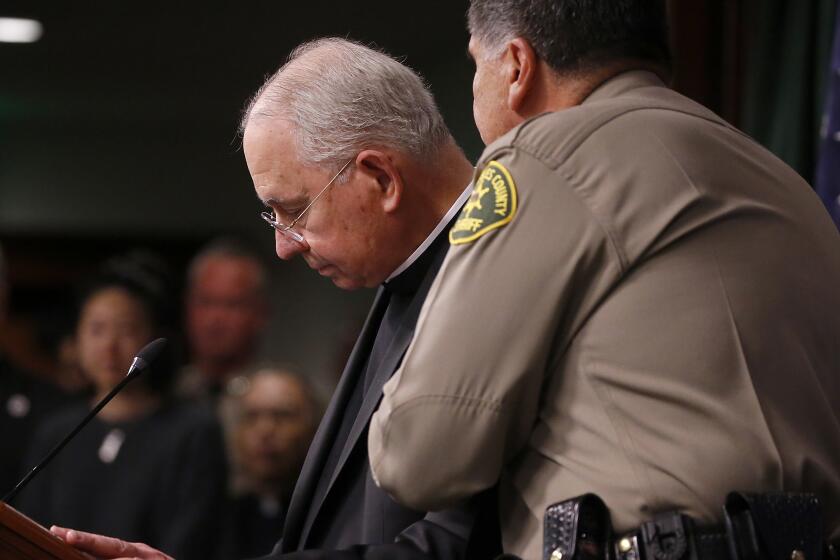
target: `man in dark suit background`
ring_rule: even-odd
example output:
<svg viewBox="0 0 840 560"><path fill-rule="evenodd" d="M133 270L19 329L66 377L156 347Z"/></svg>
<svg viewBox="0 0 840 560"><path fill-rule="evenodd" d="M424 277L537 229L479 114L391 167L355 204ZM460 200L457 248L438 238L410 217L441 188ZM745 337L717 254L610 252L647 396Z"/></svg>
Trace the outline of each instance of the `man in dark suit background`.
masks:
<svg viewBox="0 0 840 560"><path fill-rule="evenodd" d="M40 421L54 410L67 402L69 397L56 387L20 367L4 351L5 341L0 340L0 433L4 434L0 442L0 493L4 494L13 489L23 474L34 465L24 464L24 451ZM7 325L7 306L10 288L6 262L0 246L0 334Z"/></svg>
<svg viewBox="0 0 840 560"><path fill-rule="evenodd" d="M347 40L325 39L302 45L291 54L289 61L256 93L243 118L244 151L257 195L269 210L262 216L275 230L277 256L285 260L300 255L309 266L344 289L381 286L307 457L289 506L283 537L270 558L278 559L361 558L491 558L499 547L493 500L483 495L457 508L428 514L401 507L374 484L365 444L369 421L381 398L381 388L397 368L413 334L419 312L448 248L446 232L469 194L472 167L448 131L430 93L415 73L386 55ZM159 558L149 547L55 528L55 532L74 545L99 557ZM294 336L295 318L288 320L289 336Z"/></svg>

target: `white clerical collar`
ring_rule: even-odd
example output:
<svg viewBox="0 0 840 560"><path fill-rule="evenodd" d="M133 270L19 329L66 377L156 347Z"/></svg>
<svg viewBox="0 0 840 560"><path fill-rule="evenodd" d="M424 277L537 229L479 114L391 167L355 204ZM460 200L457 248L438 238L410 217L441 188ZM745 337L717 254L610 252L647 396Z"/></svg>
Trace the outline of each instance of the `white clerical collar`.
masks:
<svg viewBox="0 0 840 560"><path fill-rule="evenodd" d="M472 183L470 183L435 227L428 236L402 264L384 281L388 282L400 274L413 264L426 250L449 223L456 214L466 202L472 191Z"/></svg>

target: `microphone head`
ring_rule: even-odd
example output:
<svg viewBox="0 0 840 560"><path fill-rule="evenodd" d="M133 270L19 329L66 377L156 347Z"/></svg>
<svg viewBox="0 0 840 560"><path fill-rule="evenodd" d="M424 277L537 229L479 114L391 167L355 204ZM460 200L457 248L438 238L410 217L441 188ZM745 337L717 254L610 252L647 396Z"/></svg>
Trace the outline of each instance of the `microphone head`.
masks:
<svg viewBox="0 0 840 560"><path fill-rule="evenodd" d="M167 338L158 338L145 346L137 353L136 357L143 360L148 364L153 363L161 353L168 343Z"/></svg>
<svg viewBox="0 0 840 560"><path fill-rule="evenodd" d="M147 369L161 354L168 343L167 338L158 338L145 346L138 352L133 361L127 375L134 376Z"/></svg>

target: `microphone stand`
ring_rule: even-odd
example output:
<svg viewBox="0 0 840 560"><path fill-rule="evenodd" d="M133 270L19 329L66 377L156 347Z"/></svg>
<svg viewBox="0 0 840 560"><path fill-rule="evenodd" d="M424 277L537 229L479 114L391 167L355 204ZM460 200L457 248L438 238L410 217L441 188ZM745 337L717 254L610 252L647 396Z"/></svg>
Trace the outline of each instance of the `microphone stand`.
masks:
<svg viewBox="0 0 840 560"><path fill-rule="evenodd" d="M10 491L2 498L2 502L9 503L28 483L42 468L46 466L87 423L130 382L147 369L153 358L146 360L143 357L145 351L150 350L156 355L165 344L165 339L158 339L145 347L134 360L126 375L86 416L67 436L52 449L42 461L38 464Z"/></svg>

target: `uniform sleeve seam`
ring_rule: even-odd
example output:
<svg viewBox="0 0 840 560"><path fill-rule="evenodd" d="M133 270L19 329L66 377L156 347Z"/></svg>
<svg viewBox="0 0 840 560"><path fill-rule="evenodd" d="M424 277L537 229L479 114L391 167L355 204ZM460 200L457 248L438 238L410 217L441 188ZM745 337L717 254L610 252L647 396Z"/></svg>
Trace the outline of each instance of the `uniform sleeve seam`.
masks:
<svg viewBox="0 0 840 560"><path fill-rule="evenodd" d="M564 167L565 161L558 162L554 165L536 153L529 145L520 138L521 133L525 126L520 126L515 135L510 141L497 148L484 159L488 161L496 158L501 154L514 150L519 150L544 166L550 171L556 173L571 186L571 190L574 195L587 210L592 218L604 234L618 259L620 273L624 274L630 266L628 258L617 241L615 233L601 220L596 212L576 187L579 187L565 171Z"/></svg>
<svg viewBox="0 0 840 560"><path fill-rule="evenodd" d="M620 273L624 274L629 267L629 262L627 257L617 240L614 231L600 218L598 214L577 188L573 188L574 195L588 211L591 217L599 226L608 240L610 245L615 252L619 262L620 269ZM556 170L566 182L572 186L578 186L566 172L563 166L559 166Z"/></svg>
<svg viewBox="0 0 840 560"><path fill-rule="evenodd" d="M518 131L517 136L512 143L501 146L492 153L493 158L503 151L519 150L541 164L551 172L555 172L573 188L570 189L573 194L587 210L589 214L604 234L610 246L615 253L619 262L620 274L624 274L629 267L629 261L625 253L620 246L613 231L602 221L589 203L576 187L578 186L566 172L562 163L553 168L549 163L529 149L527 145L517 142L518 138Z"/></svg>
<svg viewBox="0 0 840 560"><path fill-rule="evenodd" d="M392 420L402 413L406 412L428 403L435 404L442 404L453 403L467 405L463 408L495 414L499 414L503 402L496 400L487 400L474 397L440 394L433 394L414 397L394 407L388 415L388 419L384 423L384 427L380 435L382 451L389 446L391 432L395 423ZM377 485L381 485L382 481L379 469L388 454L384 453L370 456L372 475Z"/></svg>

